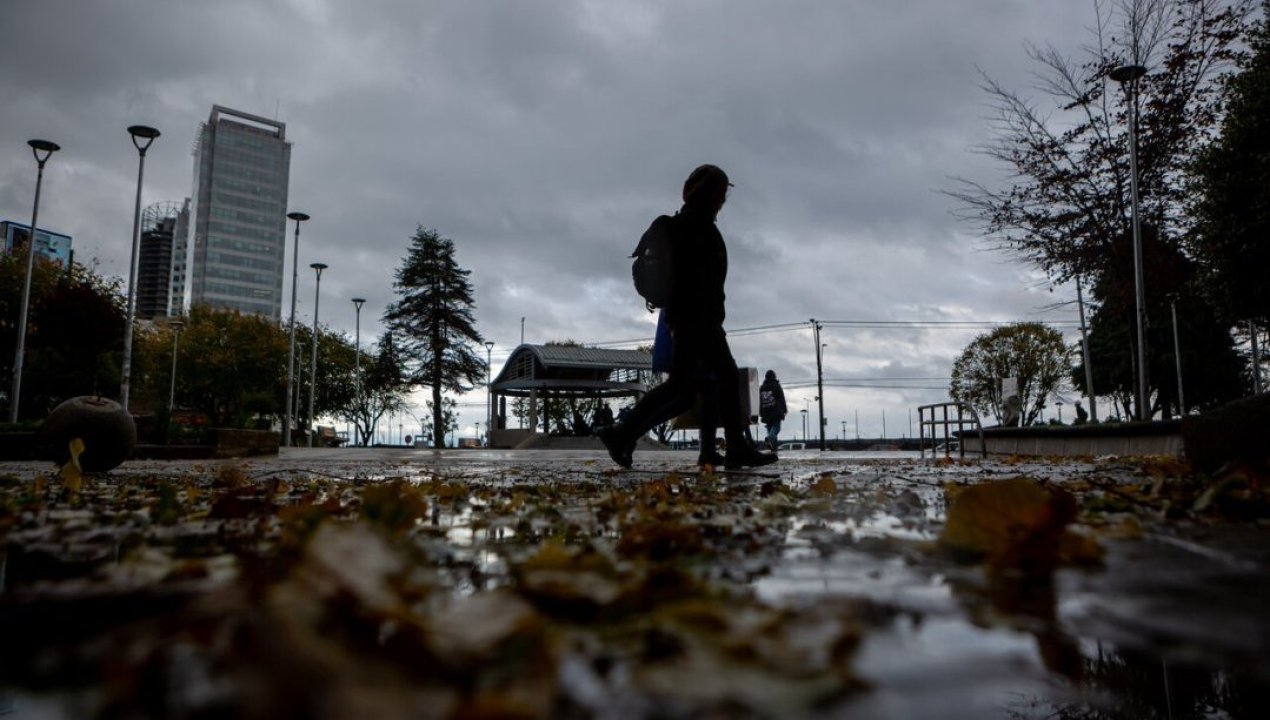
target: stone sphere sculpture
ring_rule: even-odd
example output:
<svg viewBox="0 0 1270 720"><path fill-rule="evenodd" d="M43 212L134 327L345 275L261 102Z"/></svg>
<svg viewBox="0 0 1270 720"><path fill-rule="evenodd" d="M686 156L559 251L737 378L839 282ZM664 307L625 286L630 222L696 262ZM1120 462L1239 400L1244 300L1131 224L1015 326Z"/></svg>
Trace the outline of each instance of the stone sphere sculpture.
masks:
<svg viewBox="0 0 1270 720"><path fill-rule="evenodd" d="M79 396L67 400L57 406L39 428L37 436L43 455L61 466L71 458L70 443L75 438L81 438L85 448L78 458L82 471L90 473L104 473L118 466L132 454L137 442L136 424L130 414L117 401L97 396Z"/></svg>

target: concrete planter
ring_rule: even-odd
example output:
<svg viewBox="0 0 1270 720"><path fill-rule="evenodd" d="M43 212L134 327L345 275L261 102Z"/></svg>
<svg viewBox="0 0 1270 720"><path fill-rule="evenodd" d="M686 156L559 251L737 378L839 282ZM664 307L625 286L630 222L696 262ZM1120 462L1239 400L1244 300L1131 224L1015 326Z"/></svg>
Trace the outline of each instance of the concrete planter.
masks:
<svg viewBox="0 0 1270 720"><path fill-rule="evenodd" d="M1167 421L1091 424L1074 426L990 427L982 429L988 455L1051 456L1162 456L1181 457L1183 453L1182 428L1181 420ZM968 452L977 452L979 448L978 431L969 431L960 438Z"/></svg>
<svg viewBox="0 0 1270 720"><path fill-rule="evenodd" d="M83 441L84 449L79 458L80 467L84 472L97 473L108 472L122 463L132 454L137 442L136 424L130 414L116 401L98 396L79 396L64 401L55 408L37 431L37 441L41 457L49 459L59 466L65 464L71 457L70 444L76 437Z"/></svg>

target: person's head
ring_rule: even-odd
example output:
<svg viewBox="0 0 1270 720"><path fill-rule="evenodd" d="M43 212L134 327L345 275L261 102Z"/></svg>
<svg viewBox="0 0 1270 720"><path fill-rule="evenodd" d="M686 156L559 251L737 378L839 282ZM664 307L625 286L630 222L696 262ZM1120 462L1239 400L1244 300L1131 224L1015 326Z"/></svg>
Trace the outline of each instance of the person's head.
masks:
<svg viewBox="0 0 1270 720"><path fill-rule="evenodd" d="M716 215L723 206L726 200L728 188L732 186L726 173L720 167L710 164L703 164L692 171L683 185L683 200L686 207L706 211L712 216Z"/></svg>
<svg viewBox="0 0 1270 720"><path fill-rule="evenodd" d="M765 380L771 381L775 381L777 378L775 372L772 370L767 370L765 376Z"/></svg>

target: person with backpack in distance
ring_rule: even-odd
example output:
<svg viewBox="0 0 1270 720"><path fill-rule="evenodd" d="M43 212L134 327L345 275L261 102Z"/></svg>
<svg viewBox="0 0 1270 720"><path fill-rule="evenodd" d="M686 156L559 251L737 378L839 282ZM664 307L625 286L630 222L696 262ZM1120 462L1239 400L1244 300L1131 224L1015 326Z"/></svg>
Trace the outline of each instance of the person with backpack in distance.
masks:
<svg viewBox="0 0 1270 720"><path fill-rule="evenodd" d="M674 217L661 216L655 220L636 249L633 276L650 309L662 308L671 338L671 360L668 380L653 388L635 404L627 418L598 432L612 459L623 468L631 467L636 443L648 430L685 412L698 400L702 401L699 464L736 469L770 464L778 458L758 451L747 437L747 419L742 413L739 392L739 373L724 332L727 247L715 223L731 185L725 171L708 163L693 170L682 187L683 206ZM718 421L722 422L727 449L726 457L721 457L714 447ZM662 288L646 289L649 280Z"/></svg>
<svg viewBox="0 0 1270 720"><path fill-rule="evenodd" d="M781 423L787 414L787 407L783 390L774 371L769 369L759 390L759 416L767 431L766 442L773 451L777 448L779 434L781 427Z"/></svg>

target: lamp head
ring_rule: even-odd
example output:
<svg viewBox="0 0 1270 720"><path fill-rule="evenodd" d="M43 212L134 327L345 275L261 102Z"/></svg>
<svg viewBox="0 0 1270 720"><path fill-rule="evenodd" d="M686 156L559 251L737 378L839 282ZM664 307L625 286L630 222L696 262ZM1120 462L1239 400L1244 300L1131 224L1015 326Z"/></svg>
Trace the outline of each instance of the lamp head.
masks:
<svg viewBox="0 0 1270 720"><path fill-rule="evenodd" d="M366 301L365 298L352 298L352 301L355 305L358 311Z"/></svg>
<svg viewBox="0 0 1270 720"><path fill-rule="evenodd" d="M310 264L310 267L316 271L320 272L328 267L328 265L324 263L316 262Z"/></svg>
<svg viewBox="0 0 1270 720"><path fill-rule="evenodd" d="M310 216L306 213L297 211L294 211L287 214L287 218L298 222L310 220Z"/></svg>
<svg viewBox="0 0 1270 720"><path fill-rule="evenodd" d="M30 146L30 151L36 158L36 163L43 165L45 160L54 153L63 148L55 142L44 140L28 140L26 144ZM43 156L40 155L43 151Z"/></svg>
<svg viewBox="0 0 1270 720"><path fill-rule="evenodd" d="M144 155L145 151L154 140L161 135L160 131L152 127L140 125L134 125L127 128L135 147Z"/></svg>

